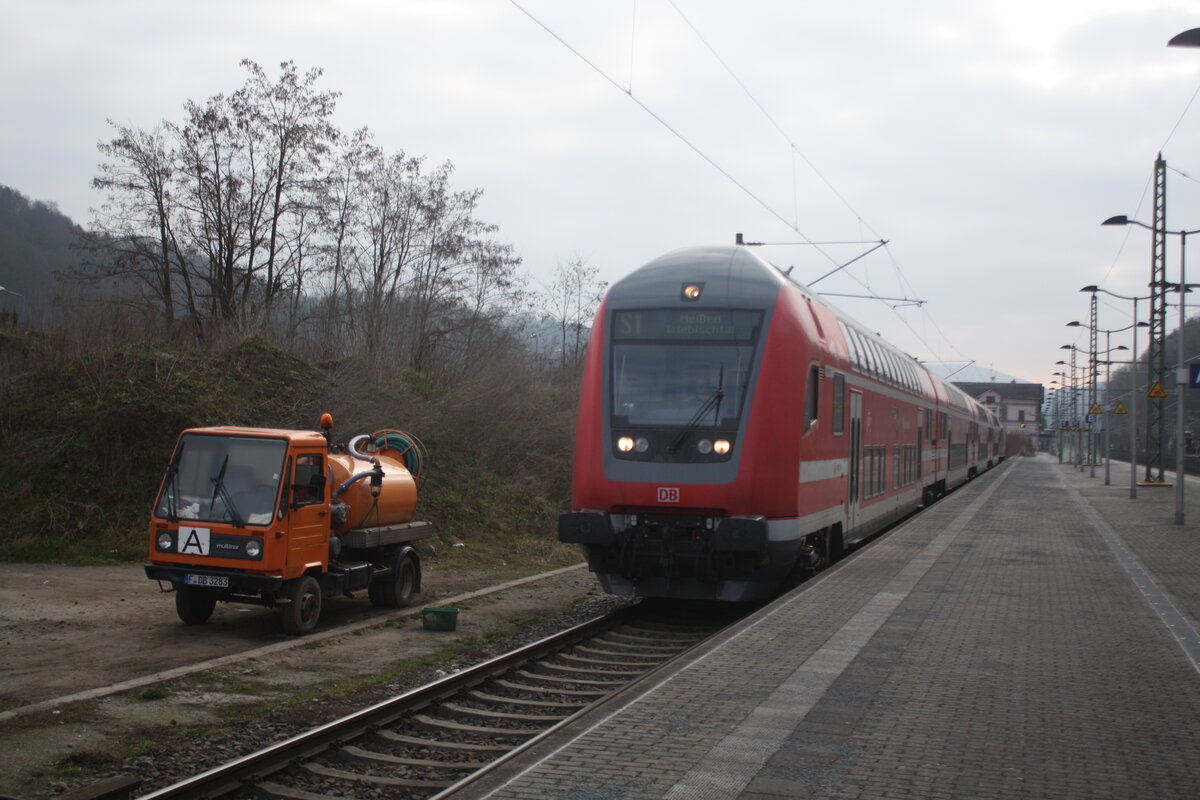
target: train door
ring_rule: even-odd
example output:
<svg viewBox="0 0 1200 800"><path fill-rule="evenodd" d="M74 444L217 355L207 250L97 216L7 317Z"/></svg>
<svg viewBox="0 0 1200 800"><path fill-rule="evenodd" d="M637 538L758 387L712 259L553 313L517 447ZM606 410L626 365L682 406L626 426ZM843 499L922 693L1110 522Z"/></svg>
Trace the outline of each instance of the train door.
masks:
<svg viewBox="0 0 1200 800"><path fill-rule="evenodd" d="M849 427L849 449L847 515L847 534L851 534L856 527L856 520L861 494L860 485L862 457L861 423L862 407L862 396L860 392L851 391L849 407L850 416ZM848 541L853 536L847 536Z"/></svg>
<svg viewBox="0 0 1200 800"><path fill-rule="evenodd" d="M921 418L922 412L918 409L917 416L918 422L916 432L916 473L917 483L920 484L923 476L923 433L924 429L921 424Z"/></svg>

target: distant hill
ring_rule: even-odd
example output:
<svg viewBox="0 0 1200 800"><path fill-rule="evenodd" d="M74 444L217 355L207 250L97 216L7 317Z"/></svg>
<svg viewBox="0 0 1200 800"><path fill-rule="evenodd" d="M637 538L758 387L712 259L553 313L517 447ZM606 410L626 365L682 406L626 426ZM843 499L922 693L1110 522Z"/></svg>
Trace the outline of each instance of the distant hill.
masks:
<svg viewBox="0 0 1200 800"><path fill-rule="evenodd" d="M1030 382L998 371L990 368L976 365L966 365L960 364L925 364L926 369L938 377L956 382L983 383L1030 383Z"/></svg>
<svg viewBox="0 0 1200 800"><path fill-rule="evenodd" d="M79 254L71 248L82 234L83 230L50 203L31 200L12 188L0 185L0 286L8 290L0 293L0 309L26 316L35 310L45 310L57 292L58 279L55 272L69 269L79 263Z"/></svg>

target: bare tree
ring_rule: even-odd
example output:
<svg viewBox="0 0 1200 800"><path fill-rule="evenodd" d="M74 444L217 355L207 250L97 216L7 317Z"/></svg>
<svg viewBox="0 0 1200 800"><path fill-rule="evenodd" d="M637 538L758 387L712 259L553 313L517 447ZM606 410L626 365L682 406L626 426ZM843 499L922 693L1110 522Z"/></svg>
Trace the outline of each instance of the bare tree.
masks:
<svg viewBox="0 0 1200 800"><path fill-rule="evenodd" d="M591 267L578 255L565 264L559 263L556 268L555 276L546 299L546 305L550 316L556 320L560 329L560 365L563 369L576 367L581 362L587 343L590 325L603 296L607 283L598 280L598 269Z"/></svg>
<svg viewBox="0 0 1200 800"><path fill-rule="evenodd" d="M180 302L190 315L195 309L187 261L181 251L173 227L176 208L172 188L177 169L177 157L174 149L176 130L165 121L148 132L108 121L118 134L113 140L98 143L98 150L110 160L99 166L100 173L93 181L93 186L108 193L105 202L94 215L86 246L95 260L91 264L93 277L131 278L146 289L159 314L168 335L173 330Z"/></svg>
<svg viewBox="0 0 1200 800"><path fill-rule="evenodd" d="M277 82L272 83L260 66L244 58L240 64L251 72L245 89L234 96L239 118L251 125L250 140L262 142L267 151L255 167L269 196L264 212L269 229L265 243L264 305L268 320L277 295L295 281L294 264L280 257L281 251L296 253L300 248L281 242L290 221L291 236L299 235L304 215L314 204L317 196L321 161L338 135L330 120L340 93L332 91L317 92L315 85L322 73L322 69L312 69L301 78L293 61L280 63L281 74Z"/></svg>

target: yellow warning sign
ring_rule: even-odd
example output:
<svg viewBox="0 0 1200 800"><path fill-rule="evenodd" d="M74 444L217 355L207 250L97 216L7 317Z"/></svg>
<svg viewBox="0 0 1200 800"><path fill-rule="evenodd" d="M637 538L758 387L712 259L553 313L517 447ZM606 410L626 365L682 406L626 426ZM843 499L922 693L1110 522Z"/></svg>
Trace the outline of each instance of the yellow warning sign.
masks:
<svg viewBox="0 0 1200 800"><path fill-rule="evenodd" d="M1089 414L1096 415L1104 413L1101 407L1098 403L1093 403L1090 408L1088 412Z"/></svg>
<svg viewBox="0 0 1200 800"><path fill-rule="evenodd" d="M1167 395L1160 381L1155 381L1149 391L1147 395L1148 398L1159 399L1165 399Z"/></svg>
<svg viewBox="0 0 1200 800"><path fill-rule="evenodd" d="M1113 414L1117 414L1119 415L1128 413L1126 406L1120 401L1118 401L1115 406L1112 412Z"/></svg>

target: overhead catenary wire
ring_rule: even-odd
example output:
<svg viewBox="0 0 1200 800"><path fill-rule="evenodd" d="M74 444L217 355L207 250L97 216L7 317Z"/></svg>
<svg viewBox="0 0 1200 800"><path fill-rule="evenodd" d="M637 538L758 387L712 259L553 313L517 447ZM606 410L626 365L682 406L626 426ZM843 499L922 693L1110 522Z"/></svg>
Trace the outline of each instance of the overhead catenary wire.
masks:
<svg viewBox="0 0 1200 800"><path fill-rule="evenodd" d="M625 87L544 22L516 0L508 0L511 4L594 71L629 98L663 127L772 216L794 231L831 263L838 265L838 259L823 249L810 237L799 229L797 222L791 221L671 124L632 92L634 58L631 46L629 83ZM791 138L699 31L673 0L666 0L704 46L785 140L793 157L799 156L829 189L868 231L877 235L876 241L884 240L872 227L794 143ZM843 272L886 306L930 353L938 352L895 308L882 299L872 287L849 271ZM948 346L949 341L933 321L923 303L918 309L933 325ZM893 255L888 251L890 264L906 285L908 282ZM636 21L631 34L636 35ZM795 180L793 180L793 194L795 197ZM949 345L956 353L958 348Z"/></svg>

